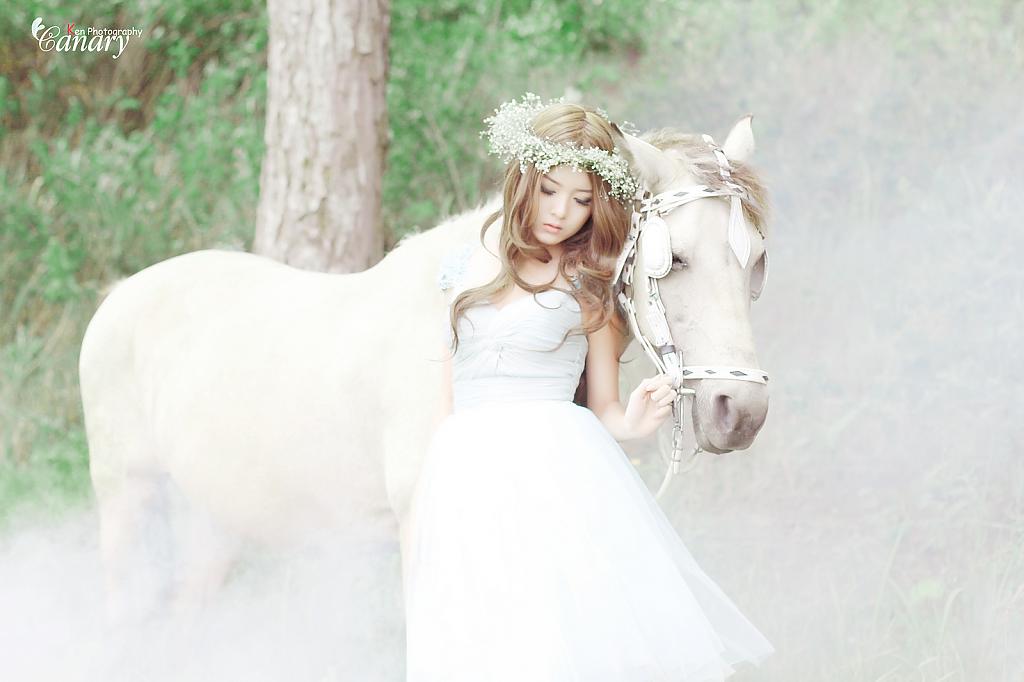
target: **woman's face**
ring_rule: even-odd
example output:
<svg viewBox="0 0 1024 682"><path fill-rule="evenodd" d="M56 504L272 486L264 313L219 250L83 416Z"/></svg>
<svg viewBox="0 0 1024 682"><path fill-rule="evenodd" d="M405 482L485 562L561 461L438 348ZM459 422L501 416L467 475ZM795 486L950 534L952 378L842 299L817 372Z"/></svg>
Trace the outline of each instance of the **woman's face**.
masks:
<svg viewBox="0 0 1024 682"><path fill-rule="evenodd" d="M542 174L537 185L535 200L537 212L533 228L534 235L539 242L547 246L555 246L573 236L586 224L592 213L592 192L590 174L576 170L569 166L560 165L552 168L547 174Z"/></svg>

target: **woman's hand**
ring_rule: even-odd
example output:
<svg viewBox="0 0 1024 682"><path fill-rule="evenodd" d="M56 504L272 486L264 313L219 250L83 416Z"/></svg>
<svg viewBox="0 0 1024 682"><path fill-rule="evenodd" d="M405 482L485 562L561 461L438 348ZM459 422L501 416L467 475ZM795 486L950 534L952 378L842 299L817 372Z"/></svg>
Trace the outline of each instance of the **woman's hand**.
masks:
<svg viewBox="0 0 1024 682"><path fill-rule="evenodd" d="M666 374L659 374L642 381L630 395L624 413L624 422L636 438L643 438L654 432L672 412L672 405L677 392L672 388L673 378Z"/></svg>

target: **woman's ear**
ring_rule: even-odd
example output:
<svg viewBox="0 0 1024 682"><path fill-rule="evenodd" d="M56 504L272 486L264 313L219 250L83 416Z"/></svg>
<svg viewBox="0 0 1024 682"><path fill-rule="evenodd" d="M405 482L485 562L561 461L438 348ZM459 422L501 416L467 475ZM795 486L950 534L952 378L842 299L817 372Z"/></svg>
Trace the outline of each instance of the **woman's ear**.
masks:
<svg viewBox="0 0 1024 682"><path fill-rule="evenodd" d="M613 139L619 151L629 164L634 175L641 180L647 189L653 193L658 193L671 181L675 173L675 165L671 158L662 151L637 137L623 132L616 124L612 123Z"/></svg>

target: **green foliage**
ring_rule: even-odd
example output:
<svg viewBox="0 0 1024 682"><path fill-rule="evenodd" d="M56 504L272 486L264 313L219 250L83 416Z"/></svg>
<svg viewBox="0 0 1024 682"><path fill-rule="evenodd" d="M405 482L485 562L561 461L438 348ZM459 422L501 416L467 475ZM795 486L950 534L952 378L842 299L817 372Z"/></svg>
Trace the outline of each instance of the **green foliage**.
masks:
<svg viewBox="0 0 1024 682"><path fill-rule="evenodd" d="M0 509L24 498L39 497L67 474L83 482L85 453L76 379L77 343L103 286L176 253L212 246L248 248L255 220L266 91L266 6L251 0L185 0L177 3L45 0L30 4L7 2L0 15L0 159L0 273L5 284L0 293L0 348L8 349L3 368L12 378L1 391L0 413ZM446 214L469 206L489 189L500 168L485 155L478 134L481 119L502 100L531 88L554 95L571 86L588 89L591 80L614 79L621 54L641 51L654 5L591 2L450 0L436 4L400 0L392 7L390 103L391 142L385 186L385 219L396 240L406 230L430 226ZM29 32L37 15L47 26L140 27L143 33L116 62L106 53L42 53ZM65 433L64 446L54 442L53 432Z"/></svg>
<svg viewBox="0 0 1024 682"><path fill-rule="evenodd" d="M266 89L266 19L262 2L184 2L172 7L96 1L85 3L45 2L0 13L0 51L5 67L0 83L0 270L4 284L0 295L0 367L5 377L0 393L0 518L26 499L50 499L49 491L62 491L59 496L81 499L87 489L86 454L77 384L77 346L102 286L172 255L213 245L245 249L251 238L257 195ZM37 15L47 23L102 27L138 26L145 31L117 62L104 53L44 54L32 40L29 28Z"/></svg>
<svg viewBox="0 0 1024 682"><path fill-rule="evenodd" d="M479 135L484 117L505 100L531 90L545 97L563 95L569 88L588 94L622 75L623 60L644 50L653 27L663 23L670 9L665 3L633 2L566 2L554 0L515 1L498 3L482 0L450 0L428 4L407 0L393 3L388 102L391 136L383 191L385 224L396 238L407 232L431 226L446 215L473 207L495 187L501 164L488 156Z"/></svg>
<svg viewBox="0 0 1024 682"><path fill-rule="evenodd" d="M174 254L211 246L247 249L253 234L265 108L267 23L265 3L252 0L182 0L172 3L107 0L17 2L0 0L0 309L0 487L0 508L54 485L64 457L72 474L84 482L84 451L75 365L81 334L103 286ZM391 8L388 164L384 180L384 225L392 243L407 232L431 226L448 214L473 206L494 189L502 168L479 138L483 118L501 102L529 90L550 98L573 90L619 119L642 108L620 96L626 82L642 74L655 89L663 65L685 64L687 74L716 66L716 56L740 28L751 41L783 42L796 52L811 44L826 44L851 31L875 31L906 51L946 49L963 35L1018 71L1022 65L1020 4L992 1L958 8L956 34L950 34L946 3L807 3L800 0L758 1L464 0L394 0ZM48 25L74 23L81 27L140 27L143 33L116 62L105 53L43 54L29 33L37 15ZM647 51L660 59L641 61Z"/></svg>
<svg viewBox="0 0 1024 682"><path fill-rule="evenodd" d="M686 116L681 111L699 101L704 111L736 114L738 102L796 100L797 119L761 119L757 133L781 148L770 171L792 202L798 187L804 213L819 211L810 239L857 241L864 267L851 274L863 298L863 280L889 281L882 260L859 246L870 245L872 227L890 228L882 213L894 196L913 196L907 227L922 227L922 244L909 258L936 269L984 267L976 287L961 301L940 299L930 285L916 308L873 307L857 345L880 347L880 328L927 317L930 325L951 308L1011 290L1012 251L1004 249L1006 267L985 267L986 239L965 239L963 250L929 231L945 204L928 193L963 161L951 139L975 129L980 148L952 186L964 188L979 216L1007 207L991 225L1014 225L1013 184L986 179L1014 176L996 150L1009 148L1018 105L989 100L1002 77L1017 83L1024 72L1024 3L997 0L970 2L806 2L806 0L392 0L388 167L384 178L384 226L393 242L405 232L428 227L495 190L501 162L488 156L479 135L483 118L501 102L529 90L550 98L571 89L617 118L649 113L648 121ZM266 6L254 0L0 0L0 529L15 517L16 507L51 513L89 501L88 458L80 407L76 357L101 287L172 255L209 246L248 248L254 227L266 96ZM815 656L775 657L765 679L1010 679L996 670L1019 629L1024 531L1020 525L1018 468L1001 468L998 436L983 418L963 428L976 440L948 439L949 452L933 452L935 461L898 484L908 510L860 505L856 500L882 500L880 491L838 484L853 502L807 502L834 470L820 463L822 448L833 458L845 424L872 421L900 436L900 426L928 413L928 397L942 394L952 375L949 363L939 363L934 386L903 382L893 389L912 396L913 411L894 410L900 396L864 412L836 394L846 416L817 447L790 447L780 459L747 459L742 466L688 479L689 492L674 501L691 518L715 518L705 534L691 533L708 550L783 527L792 567L777 542L762 542L765 561L750 551L745 572L777 614L792 613L791 585L826 598L808 612L806 633L785 617L776 631L779 643L808 642ZM138 26L145 30L124 60L106 54L44 55L32 41L28 27L40 15L49 25ZM763 500L765 528L729 527L736 496ZM884 59L818 71L801 65L807 60L860 57L877 44L888 51ZM773 416L776 433L795 432L807 425L803 404ZM921 348L902 348L881 355L882 366L923 363ZM902 442L865 455L863 466L908 459ZM1002 487L976 487L963 467L1000 471ZM908 512L921 520L908 526L905 550L899 537L887 548L894 520ZM905 150L927 148L935 167L905 166ZM1011 315L987 326L994 339L1015 340ZM907 98L885 98L870 78L906 85ZM957 358L956 324L931 343ZM988 403L957 404L964 414L1001 417ZM825 101L840 89L864 86L864 100ZM889 111L913 100L919 126ZM912 303L913 278L903 277L894 298ZM834 263L825 259L802 272L800 286ZM845 526L841 509L868 509ZM818 324L829 315L810 307L803 315ZM836 230L834 213L860 229ZM827 560L815 555L815 548L843 549ZM881 571L870 559L880 552L889 557ZM864 40L869 50L834 51ZM861 147L853 163L837 152ZM963 221L964 235L978 233L978 225ZM974 504L995 489L997 502ZM815 77L850 74L840 83ZM983 458L963 458L966 449L985 453ZM962 326L969 315L947 314ZM972 108L990 114L968 120Z"/></svg>

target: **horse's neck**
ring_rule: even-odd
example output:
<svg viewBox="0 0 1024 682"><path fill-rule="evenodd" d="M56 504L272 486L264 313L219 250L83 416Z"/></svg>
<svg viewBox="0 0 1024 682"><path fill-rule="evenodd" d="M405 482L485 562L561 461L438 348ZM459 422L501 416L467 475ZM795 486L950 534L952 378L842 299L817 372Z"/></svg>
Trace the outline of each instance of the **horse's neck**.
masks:
<svg viewBox="0 0 1024 682"><path fill-rule="evenodd" d="M501 206L501 196L491 198L484 206L452 217L436 227L404 238L374 269L386 281L406 282L411 281L429 281L435 276L441 259L453 250L470 241L478 244L480 229L487 217ZM489 226L485 236L485 243L492 252L497 253L501 224L500 218Z"/></svg>
<svg viewBox="0 0 1024 682"><path fill-rule="evenodd" d="M432 235L436 234L439 241L443 243L442 253L458 247L470 241L479 245L480 230L487 218L501 207L501 196L495 196L479 208L465 212L446 221L437 227L427 232ZM500 218L489 225L485 234L484 242L488 249L494 253L498 252L502 222Z"/></svg>

